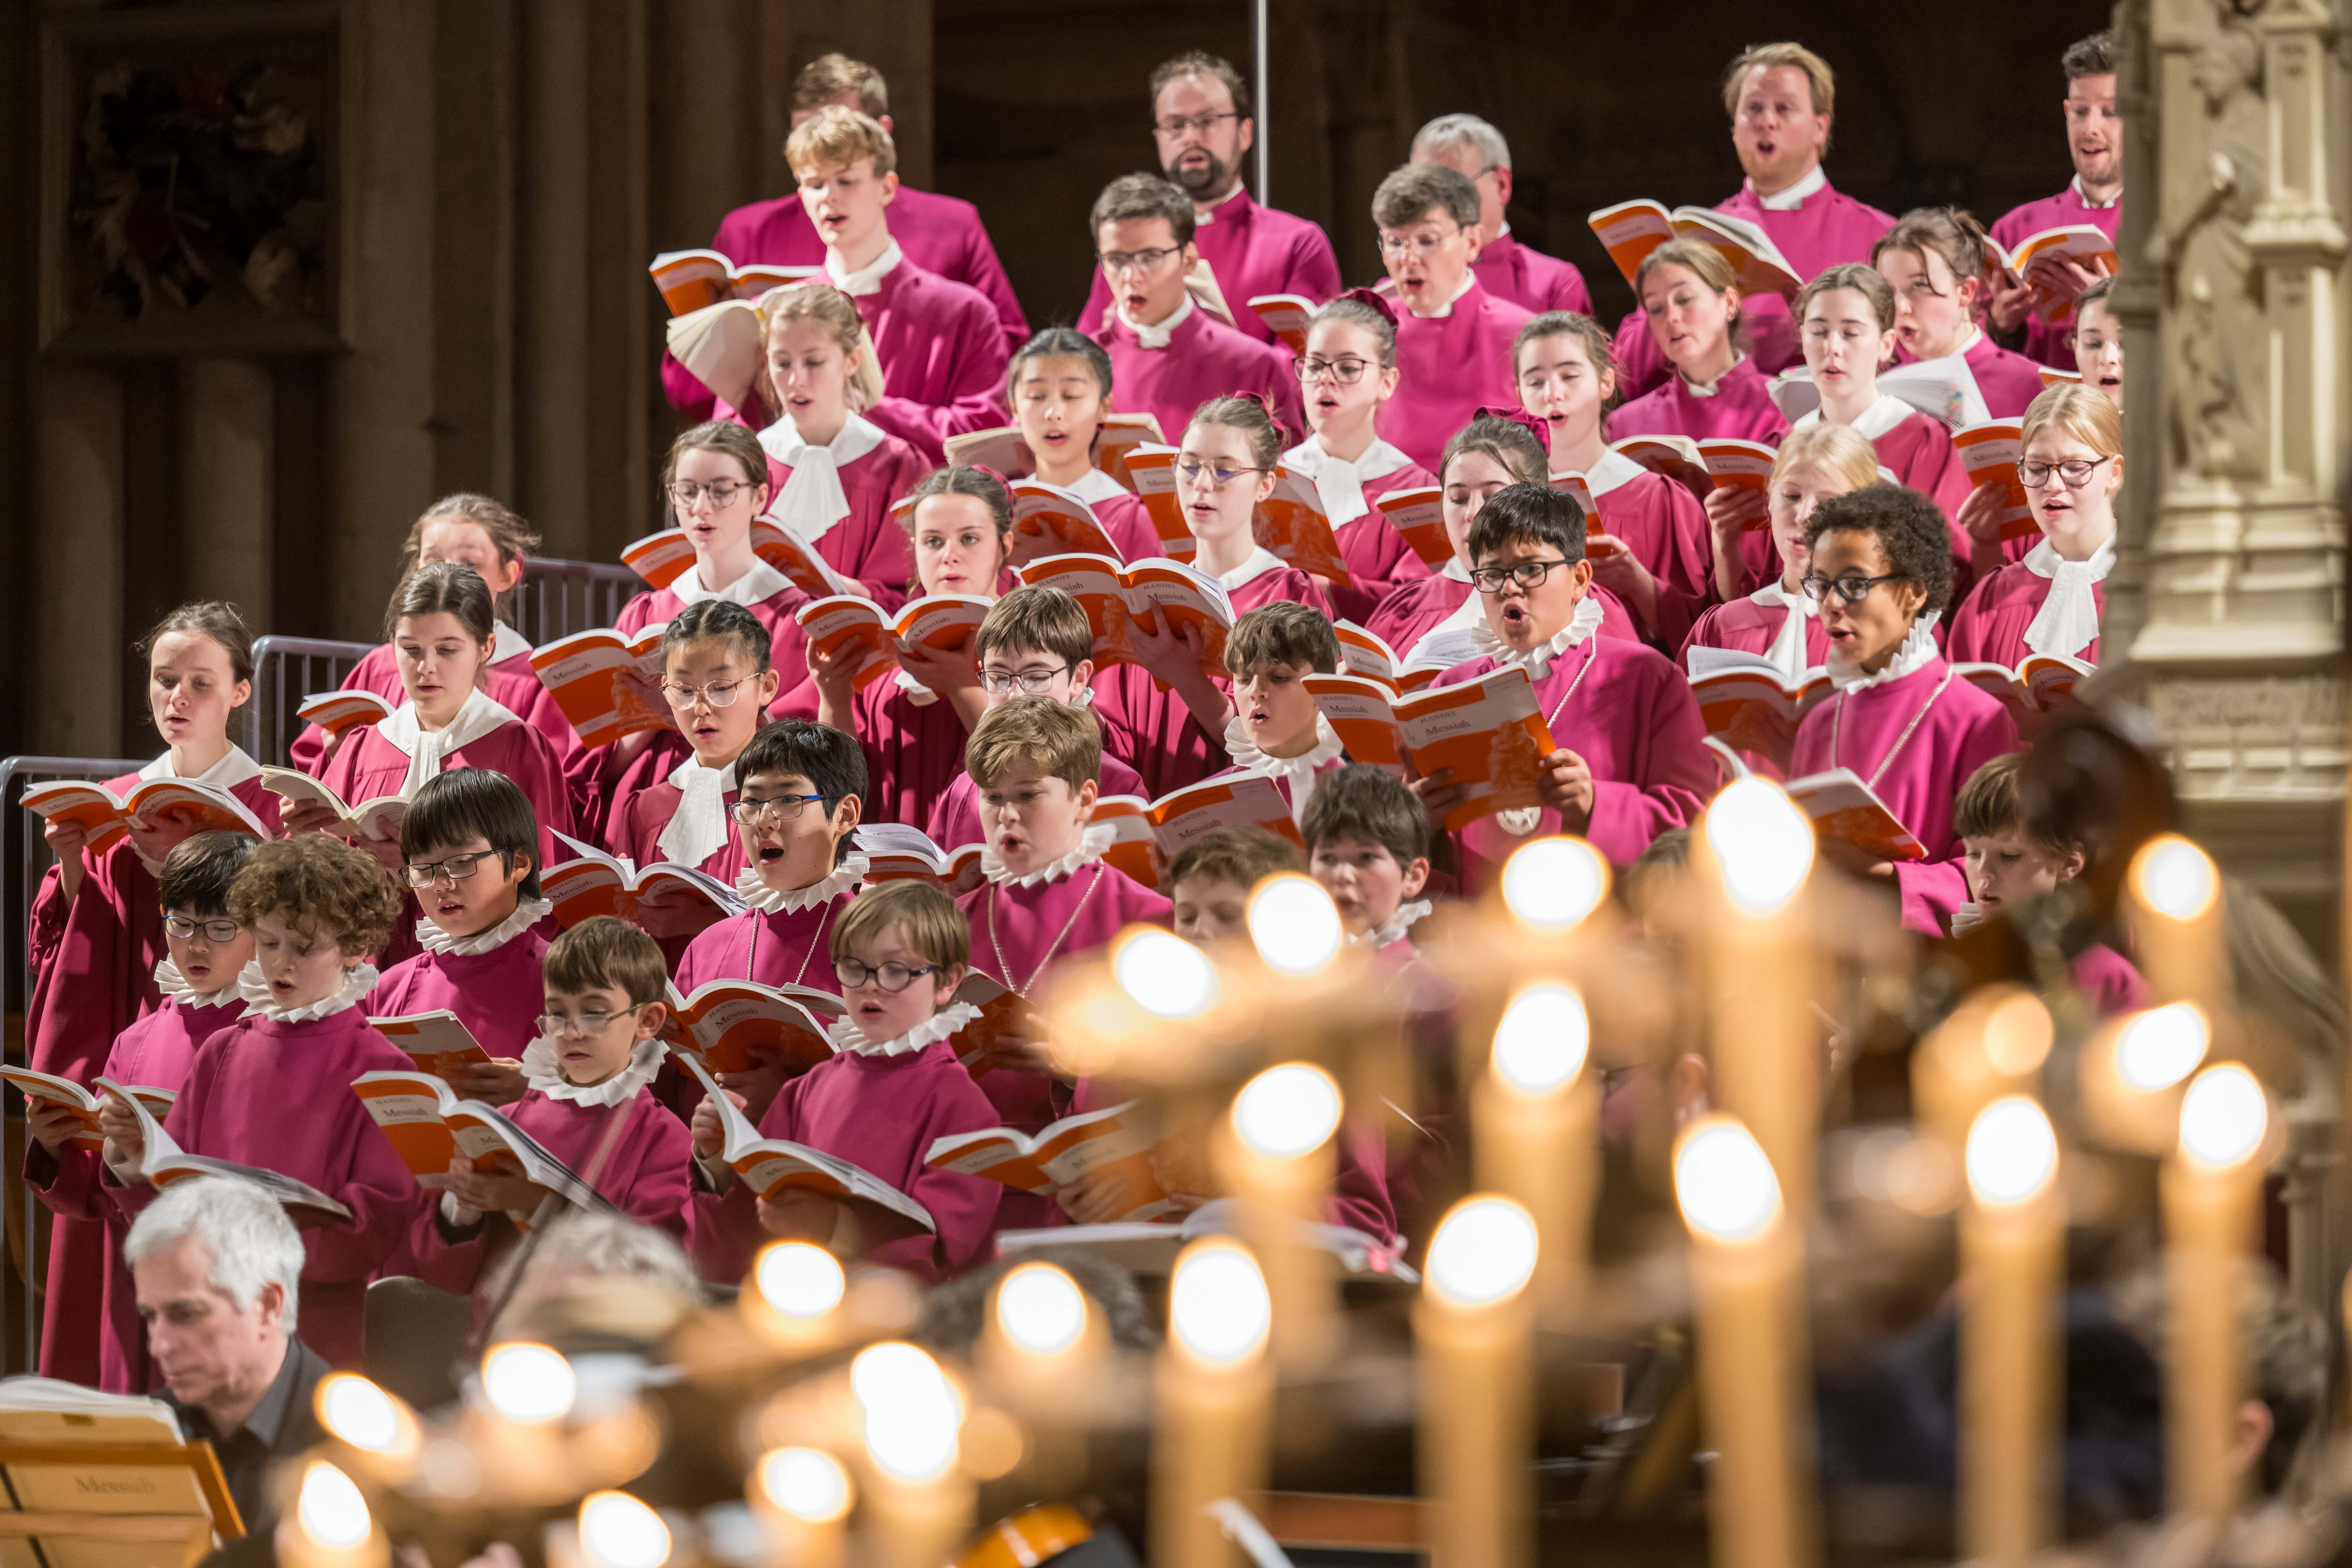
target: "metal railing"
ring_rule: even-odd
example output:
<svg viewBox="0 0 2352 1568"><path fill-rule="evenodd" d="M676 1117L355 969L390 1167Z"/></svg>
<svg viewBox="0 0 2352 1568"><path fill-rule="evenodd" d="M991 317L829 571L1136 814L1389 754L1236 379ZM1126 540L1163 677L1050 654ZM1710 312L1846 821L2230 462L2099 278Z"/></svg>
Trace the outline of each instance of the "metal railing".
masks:
<svg viewBox="0 0 2352 1568"><path fill-rule="evenodd" d="M254 687L245 717L244 749L259 763L287 766L289 745L304 726L297 712L307 695L341 689L353 668L373 645L271 635L261 637L253 645Z"/></svg>
<svg viewBox="0 0 2352 1568"><path fill-rule="evenodd" d="M624 604L648 586L628 567L618 563L533 558L518 589L516 628L536 647L578 632L613 626Z"/></svg>

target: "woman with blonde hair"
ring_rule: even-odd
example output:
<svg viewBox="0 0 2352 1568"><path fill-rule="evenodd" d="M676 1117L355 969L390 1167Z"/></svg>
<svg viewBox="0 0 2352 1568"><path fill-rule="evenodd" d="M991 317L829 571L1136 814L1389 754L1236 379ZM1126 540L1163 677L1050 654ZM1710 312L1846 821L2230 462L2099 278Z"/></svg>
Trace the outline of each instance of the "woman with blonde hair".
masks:
<svg viewBox="0 0 2352 1568"><path fill-rule="evenodd" d="M2105 577L2115 563L2116 499L2124 482L2121 412L2106 396L2085 386L2062 384L2041 394L2024 414L2018 470L2042 539L2022 559L1981 580L1960 607L1951 625L1947 651L1954 661L1987 661L2014 667L2034 654L2053 654L2096 664Z"/></svg>

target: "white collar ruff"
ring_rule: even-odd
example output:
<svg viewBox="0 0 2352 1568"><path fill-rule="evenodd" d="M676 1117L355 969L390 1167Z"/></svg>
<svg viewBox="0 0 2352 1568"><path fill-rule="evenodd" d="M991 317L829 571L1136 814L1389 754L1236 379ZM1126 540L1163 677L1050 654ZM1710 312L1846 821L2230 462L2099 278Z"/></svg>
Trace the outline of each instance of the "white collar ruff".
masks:
<svg viewBox="0 0 2352 1568"><path fill-rule="evenodd" d="M1344 742L1318 708L1316 718L1316 742L1308 751L1295 757L1278 758L1266 753L1249 738L1238 715L1229 722L1224 734L1224 747L1232 762L1253 774L1281 778L1289 783L1293 818L1303 822L1303 815L1321 768L1344 754Z"/></svg>
<svg viewBox="0 0 2352 1568"><path fill-rule="evenodd" d="M1362 489L1364 479L1394 472L1409 464L1409 457L1377 436L1361 456L1352 461L1333 456L1323 446L1318 434L1282 454L1282 463L1308 478L1314 484L1334 530L1369 514L1370 507Z"/></svg>
<svg viewBox="0 0 2352 1568"><path fill-rule="evenodd" d="M1785 678L1793 680L1801 677L1808 667L1806 658L1808 641L1805 632L1805 623L1819 616L1819 605L1803 591L1790 592L1773 580L1748 595L1749 602L1765 607L1779 606L1788 612L1764 656Z"/></svg>
<svg viewBox="0 0 2352 1568"><path fill-rule="evenodd" d="M462 939L449 935L429 918L418 921L414 931L417 940L428 952L456 956L473 956L495 951L532 929L552 910L552 902L543 898L520 900L513 914L492 927Z"/></svg>
<svg viewBox="0 0 2352 1568"><path fill-rule="evenodd" d="M348 972L344 984L336 993L315 1003L291 1007L278 1006L270 1002L272 993L257 961L253 961L240 973L236 982L238 994L248 1005L242 1017L257 1017L277 1023L298 1024L329 1017L357 1005L380 979L379 972L372 963L362 963Z"/></svg>
<svg viewBox="0 0 2352 1568"><path fill-rule="evenodd" d="M1118 319L1136 337L1140 347L1147 350L1164 350L1169 346L1176 331L1187 321L1196 307L1188 290L1178 307L1158 323L1147 324L1139 322L1128 316L1122 307L1118 310Z"/></svg>
<svg viewBox="0 0 2352 1568"><path fill-rule="evenodd" d="M1472 642L1478 653L1493 661L1497 668L1518 668L1525 669L1532 681L1548 676L1551 662L1563 653L1583 643L1597 631L1604 617L1599 602L1589 594L1579 603L1566 627L1544 643L1527 650L1513 649L1496 635L1483 616L1469 626Z"/></svg>
<svg viewBox="0 0 2352 1568"><path fill-rule="evenodd" d="M1251 554L1239 565L1229 572L1217 574L1216 580L1229 591L1238 588L1270 572L1282 570L1286 563L1262 546L1255 546Z"/></svg>
<svg viewBox="0 0 2352 1568"><path fill-rule="evenodd" d="M152 972L152 978L164 997L178 1004L184 1009L216 1006L239 999L235 980L208 992L197 992L185 979L170 958L159 960Z"/></svg>
<svg viewBox="0 0 2352 1568"><path fill-rule="evenodd" d="M1389 922L1360 938L1354 939L1359 945L1376 952L1391 945L1404 937L1411 927L1432 912L1433 905L1429 900L1418 900L1400 905Z"/></svg>
<svg viewBox="0 0 2352 1568"><path fill-rule="evenodd" d="M714 590L703 586L698 562L672 580L667 589L683 605L716 599L751 607L791 587L790 581L765 561L755 558L751 568L723 588Z"/></svg>
<svg viewBox="0 0 2352 1568"><path fill-rule="evenodd" d="M1058 880L1100 859L1116 838L1118 829L1113 823L1087 824L1081 831L1079 845L1067 854L1033 871L1016 876L1007 871L992 847L983 847L980 867L985 879L992 884L1025 889Z"/></svg>
<svg viewBox="0 0 2352 1568"><path fill-rule="evenodd" d="M870 866L870 856L853 849L828 876L803 887L781 892L766 886L753 868L747 866L737 877L736 890L749 909L761 913L796 913L830 901L860 883Z"/></svg>
<svg viewBox="0 0 2352 1568"><path fill-rule="evenodd" d="M1749 194L1755 197L1759 206L1766 211L1799 211L1806 199L1828 187L1827 176L1817 160L1810 171L1790 185L1769 196L1757 194L1751 179L1743 182Z"/></svg>
<svg viewBox="0 0 2352 1568"><path fill-rule="evenodd" d="M2051 587L2022 637L2032 652L2074 658L2097 637L2099 628L2098 606L2093 587L2111 573L2117 556L2113 533L2084 562L2071 562L2062 559L2046 537L2022 558L2028 571L2051 581Z"/></svg>
<svg viewBox="0 0 2352 1568"><path fill-rule="evenodd" d="M261 769L242 748L232 742L222 758L202 773L185 781L227 791L238 784L259 776ZM142 782L179 777L173 767L171 753L168 750L138 771L138 777Z"/></svg>
<svg viewBox="0 0 2352 1568"><path fill-rule="evenodd" d="M1933 633L1941 613L1933 611L1916 619L1904 640L1885 668L1875 674L1865 673L1860 666L1841 661L1832 651L1825 667L1834 688L1841 693L1862 689L1899 679L1925 668L1941 655Z"/></svg>
<svg viewBox="0 0 2352 1568"><path fill-rule="evenodd" d="M789 413L758 434L760 444L770 458L791 470L771 510L771 514L796 530L804 541L814 542L852 512L839 471L869 455L885 441L886 433L853 410L829 443L814 444L804 440Z"/></svg>
<svg viewBox="0 0 2352 1568"><path fill-rule="evenodd" d="M719 769L708 768L691 753L668 776L666 782L680 792L679 802L656 840L662 857L670 863L697 868L729 841L730 825L724 795L739 787L735 760Z"/></svg>
<svg viewBox="0 0 2352 1568"><path fill-rule="evenodd" d="M870 1042L847 1016L836 1021L827 1033L837 1051L859 1056L889 1058L916 1053L939 1041L948 1039L981 1016L981 1008L968 1003L954 1003L904 1034L882 1042Z"/></svg>
<svg viewBox="0 0 2352 1568"><path fill-rule="evenodd" d="M903 261L903 251L894 237L874 261L855 271L843 270L836 252L828 248L824 264L825 276L833 285L854 298L870 295L879 291L881 280Z"/></svg>
<svg viewBox="0 0 2352 1568"><path fill-rule="evenodd" d="M611 1078L593 1085L576 1085L562 1077L560 1061L550 1040L542 1036L525 1046L520 1059L528 1086L550 1099L591 1107L622 1104L648 1085L658 1072L670 1047L656 1037L635 1043L628 1064Z"/></svg>

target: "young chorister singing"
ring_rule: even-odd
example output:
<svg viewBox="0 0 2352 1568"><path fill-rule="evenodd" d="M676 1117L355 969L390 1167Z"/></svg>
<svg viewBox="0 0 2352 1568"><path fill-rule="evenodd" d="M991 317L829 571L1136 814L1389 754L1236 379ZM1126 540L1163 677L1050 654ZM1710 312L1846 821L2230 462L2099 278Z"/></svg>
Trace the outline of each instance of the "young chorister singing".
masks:
<svg viewBox="0 0 2352 1568"><path fill-rule="evenodd" d="M1819 407L1792 422L1794 430L1822 423L1852 426L1872 442L1879 465L1902 483L1928 496L1952 519L1971 492L1967 471L1956 456L1946 423L1879 389L1878 367L1895 354L1899 316L1895 292L1884 276L1867 266L1843 263L1815 277L1798 295L1793 307L1805 363L1821 399ZM1955 530L1956 558L1965 562L1969 552L1965 534Z"/></svg>
<svg viewBox="0 0 2352 1568"><path fill-rule="evenodd" d="M1110 412L1116 367L1102 344L1066 326L1041 331L1015 351L1007 373L1007 388L1016 424L1034 460L1034 479L1068 491L1086 504L1125 561L1160 555L1161 543L1140 499L1097 466L1096 446L1105 415Z"/></svg>
<svg viewBox="0 0 2352 1568"><path fill-rule="evenodd" d="M1928 851L1924 860L1896 864L1872 861L1840 839L1824 838L1824 852L1858 871L1892 877L1901 896L1904 921L1915 930L1940 929L1968 896L1950 812L1958 789L1983 763L2017 748L2016 726L1999 700L1955 673L1938 647L1934 630L1949 599L1953 570L1944 521L1932 503L1913 490L1881 484L1828 499L1816 507L1806 529L1811 555L1805 590L1818 597L1834 694L1809 710L1800 723L1790 763L1798 775L1843 767L1855 773Z"/></svg>
<svg viewBox="0 0 2352 1568"><path fill-rule="evenodd" d="M1898 357L1924 362L1958 355L1970 374L1986 412L1972 417L2011 418L2020 416L2042 388L2039 370L2032 361L1998 346L1976 322L1985 268L1984 231L1971 216L1955 207L1914 209L1877 240L1870 260L1895 289L1897 312Z"/></svg>
<svg viewBox="0 0 2352 1568"><path fill-rule="evenodd" d="M121 1258L128 1223L103 1196L100 1154L71 1142L84 1128L73 1113L55 1102L28 1097L26 1181L53 1214L40 1347L40 1374L120 1393L144 1394L156 1384L128 1267ZM233 1024L247 1006L236 982L252 954L252 936L227 910L228 889L257 841L245 834L214 830L185 839L165 856L157 880L166 957L156 963L152 979L164 994L161 1005L119 1033L95 1072L121 1084L178 1091L202 1043Z"/></svg>
<svg viewBox="0 0 2352 1568"><path fill-rule="evenodd" d="M1226 773L1269 777L1290 805L1293 819L1300 821L1322 775L1345 764L1342 742L1301 681L1309 673L1337 673L1341 654L1332 626L1325 616L1305 605L1276 602L1242 616L1225 639L1224 660L1233 686L1234 717L1226 728L1224 745L1233 764Z"/></svg>
<svg viewBox="0 0 2352 1568"><path fill-rule="evenodd" d="M2012 752L1986 762L1963 784L1954 803L1954 830L1965 846L1964 868L1972 901L1952 912L1950 934L1958 935L1988 919L2021 913L2026 906L2080 877L2087 868L2087 848L2081 841L2054 839L2035 834L2025 809L2019 779L2025 754ZM2102 1016L2147 1006L2150 995L2144 977L2124 955L2104 943L2093 942L2074 956L2070 965L2075 984L2089 996Z"/></svg>
<svg viewBox="0 0 2352 1568"><path fill-rule="evenodd" d="M2097 663L2105 579L2115 564L2116 499L2123 485L2122 414L2103 394L2080 385L2059 385L2042 393L2024 416L2019 472L2042 537L2021 559L1981 579L1953 618L1946 652L1955 661L1990 661L2015 668L2033 654L2049 654Z"/></svg>
<svg viewBox="0 0 2352 1568"><path fill-rule="evenodd" d="M340 1368L357 1369L363 1351L365 1284L407 1226L417 1190L412 1177L349 1086L362 1072L412 1068L410 1057L368 1025L362 1003L379 977L368 956L382 950L402 905L374 858L322 834L304 834L254 848L230 884L227 914L252 935L254 956L236 982L247 1006L240 1019L204 1042L162 1127L183 1151L265 1168L307 1184L352 1209L353 1216L306 1228L299 1334L315 1352ZM109 1197L127 1221L152 1194L140 1171L145 1141L132 1114L111 1099L100 1112Z"/></svg>
<svg viewBox="0 0 2352 1568"><path fill-rule="evenodd" d="M1825 661L1828 648L1815 602L1803 589L1810 556L1805 527L1814 509L1825 499L1880 482L1876 452L1852 426L1815 424L1792 433L1781 443L1765 491L1742 490L1743 504L1717 520L1715 544L1717 591L1723 600L1706 611L1682 646L1680 658L1687 668L1693 647L1724 648L1762 654L1791 680ZM1761 511L1769 521L1769 531L1750 530L1747 521ZM1769 554L1770 574L1757 568Z"/></svg>
<svg viewBox="0 0 2352 1568"><path fill-rule="evenodd" d="M1431 901L1421 897L1429 879L1429 820L1409 786L1386 769L1354 763L1336 769L1324 779L1299 819L1312 877L1330 896L1351 941L1367 949L1385 963L1402 965L1416 956L1410 929L1432 911Z"/></svg>
<svg viewBox="0 0 2352 1568"><path fill-rule="evenodd" d="M866 890L841 914L828 936L829 955L849 1012L833 1030L836 1054L786 1084L756 1122L763 1137L787 1139L843 1159L912 1197L933 1215L935 1234L871 1205L794 1190L774 1204L752 1195L719 1157L724 1140L718 1109L705 1100L691 1118L696 1178L693 1251L708 1279L740 1279L760 1240L772 1236L814 1242L846 1259L860 1258L935 1278L977 1261L996 1222L1000 1184L925 1164L936 1139L998 1125L997 1111L959 1060L954 1037L978 1010L952 1000L971 963L972 938L962 914L942 892L919 880L898 880Z"/></svg>
<svg viewBox="0 0 2352 1568"><path fill-rule="evenodd" d="M1729 264L1719 252L1696 240L1664 241L1644 258L1636 271L1635 289L1650 335L1673 373L1654 390L1619 406L1606 420L1609 440L1646 434L1679 435L1695 439L1727 437L1772 443L1786 428L1786 422L1768 393L1766 378L1748 350L1741 326L1747 305Z"/></svg>

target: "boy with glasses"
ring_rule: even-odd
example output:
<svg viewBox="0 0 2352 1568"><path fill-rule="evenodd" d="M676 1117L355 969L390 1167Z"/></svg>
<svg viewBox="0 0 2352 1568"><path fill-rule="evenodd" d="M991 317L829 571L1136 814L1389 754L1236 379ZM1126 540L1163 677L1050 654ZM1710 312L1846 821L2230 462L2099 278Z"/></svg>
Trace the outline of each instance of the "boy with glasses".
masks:
<svg viewBox="0 0 2352 1568"><path fill-rule="evenodd" d="M1444 164L1465 175L1477 189L1481 203L1480 226L1485 240L1474 266L1480 283L1489 293L1537 313L1563 310L1591 317L1593 304L1579 268L1526 247L1512 235L1506 213L1513 190L1512 157L1506 139L1493 124L1471 113L1451 113L1432 120L1415 134L1409 155L1412 163Z"/></svg>
<svg viewBox="0 0 2352 1568"><path fill-rule="evenodd" d="M1119 408L1128 413L1152 413L1165 434L1181 430L1202 401L1231 394L1252 393L1263 398L1292 432L1304 428L1298 387L1287 352L1212 318L1191 298L1185 280L1197 258L1193 205L1175 185L1145 173L1111 181L1097 198L1087 220L1101 264L1097 283L1108 283L1107 310L1083 319L1100 323L1091 334L1110 354ZM1232 283L1219 276L1229 304L1246 316Z"/></svg>

